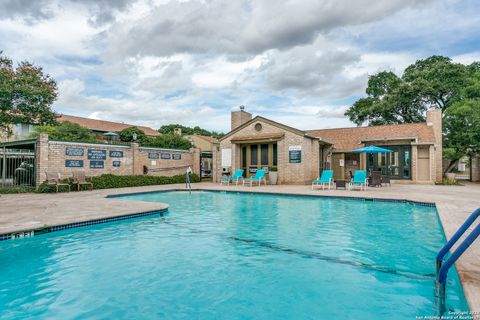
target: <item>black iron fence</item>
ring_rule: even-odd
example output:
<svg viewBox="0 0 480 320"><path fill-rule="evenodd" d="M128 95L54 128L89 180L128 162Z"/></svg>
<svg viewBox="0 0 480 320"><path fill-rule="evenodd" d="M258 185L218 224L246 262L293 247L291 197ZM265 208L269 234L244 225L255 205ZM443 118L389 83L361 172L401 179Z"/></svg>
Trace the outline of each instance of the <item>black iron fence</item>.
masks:
<svg viewBox="0 0 480 320"><path fill-rule="evenodd" d="M17 149L1 147L0 150L0 186L4 187L27 186L35 186L35 150L25 149Z"/></svg>

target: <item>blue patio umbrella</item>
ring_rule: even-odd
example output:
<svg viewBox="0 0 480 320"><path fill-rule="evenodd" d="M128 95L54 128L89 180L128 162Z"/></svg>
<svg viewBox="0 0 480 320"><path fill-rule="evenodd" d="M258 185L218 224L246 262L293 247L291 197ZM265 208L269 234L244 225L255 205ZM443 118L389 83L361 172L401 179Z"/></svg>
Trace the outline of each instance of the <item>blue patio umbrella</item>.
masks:
<svg viewBox="0 0 480 320"><path fill-rule="evenodd" d="M371 154L376 153L385 153L394 152L391 150L375 146L367 146L362 148L361 148L351 151L354 153L367 153Z"/></svg>

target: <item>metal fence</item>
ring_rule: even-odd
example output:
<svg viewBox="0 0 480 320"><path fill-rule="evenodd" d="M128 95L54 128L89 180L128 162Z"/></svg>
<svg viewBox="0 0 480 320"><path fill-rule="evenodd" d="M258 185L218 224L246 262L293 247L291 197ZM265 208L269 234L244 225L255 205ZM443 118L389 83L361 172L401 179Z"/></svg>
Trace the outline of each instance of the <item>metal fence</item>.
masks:
<svg viewBox="0 0 480 320"><path fill-rule="evenodd" d="M35 150L27 149L17 149L1 147L0 150L0 186L4 187L27 186L35 186Z"/></svg>

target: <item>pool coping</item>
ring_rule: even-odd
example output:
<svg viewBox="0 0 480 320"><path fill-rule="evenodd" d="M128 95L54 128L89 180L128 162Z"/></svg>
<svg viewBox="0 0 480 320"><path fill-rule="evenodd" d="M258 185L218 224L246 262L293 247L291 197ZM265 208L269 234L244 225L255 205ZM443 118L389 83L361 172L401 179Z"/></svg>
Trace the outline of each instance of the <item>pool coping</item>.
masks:
<svg viewBox="0 0 480 320"><path fill-rule="evenodd" d="M136 218L148 216L157 215L163 216L164 213L168 211L168 207L163 209L157 210L147 211L135 213L99 218L83 220L70 223L47 226L39 228L19 230L19 231L4 233L0 234L0 241L12 240L22 238L28 237L32 237L48 233L70 229L77 228L94 225L107 223Z"/></svg>
<svg viewBox="0 0 480 320"><path fill-rule="evenodd" d="M324 195L320 194L316 195L310 194L297 194L291 193L254 191L246 190L223 190L203 188L199 189L196 188L189 191L184 189L177 188L173 189L150 191L133 192L116 194L108 195L104 198L120 198L132 195L137 195L158 193L177 192L199 192L204 191L222 193L236 193L257 194L278 195L298 197L317 198L328 198L332 199L365 201L380 202L387 202L404 203L414 205L436 208L436 204L432 202L423 202L405 199L383 198L367 197L345 196Z"/></svg>

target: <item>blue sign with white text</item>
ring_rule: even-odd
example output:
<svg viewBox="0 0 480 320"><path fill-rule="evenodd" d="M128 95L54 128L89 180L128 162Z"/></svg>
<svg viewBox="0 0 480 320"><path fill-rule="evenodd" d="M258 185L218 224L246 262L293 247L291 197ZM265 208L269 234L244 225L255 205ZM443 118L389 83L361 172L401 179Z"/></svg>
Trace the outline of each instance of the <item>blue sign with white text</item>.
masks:
<svg viewBox="0 0 480 320"><path fill-rule="evenodd" d="M112 163L113 167L120 167L121 165L121 161L113 161Z"/></svg>
<svg viewBox="0 0 480 320"><path fill-rule="evenodd" d="M84 161L82 160L78 160L68 159L70 160L65 160L65 167L75 167L79 168L84 166Z"/></svg>
<svg viewBox="0 0 480 320"><path fill-rule="evenodd" d="M112 158L123 158L123 151L111 150L110 149L109 156Z"/></svg>
<svg viewBox="0 0 480 320"><path fill-rule="evenodd" d="M90 160L106 160L106 150L94 149L88 149L88 153L87 153L89 161Z"/></svg>
<svg viewBox="0 0 480 320"><path fill-rule="evenodd" d="M90 161L90 168L95 169L103 169L104 167L104 161L95 160L91 160L93 161Z"/></svg>
<svg viewBox="0 0 480 320"><path fill-rule="evenodd" d="M82 148L66 147L65 150L65 155L68 156L83 156L84 154L84 149Z"/></svg>

